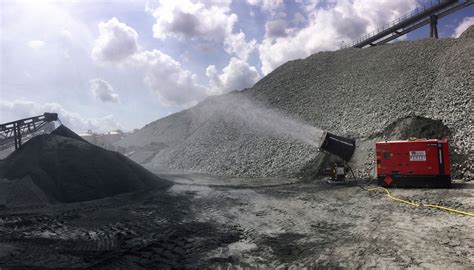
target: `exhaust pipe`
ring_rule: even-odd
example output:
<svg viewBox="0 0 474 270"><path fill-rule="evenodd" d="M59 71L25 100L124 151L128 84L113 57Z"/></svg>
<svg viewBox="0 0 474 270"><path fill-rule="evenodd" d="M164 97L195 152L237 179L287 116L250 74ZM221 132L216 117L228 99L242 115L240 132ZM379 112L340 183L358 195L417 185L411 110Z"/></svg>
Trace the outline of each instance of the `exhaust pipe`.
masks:
<svg viewBox="0 0 474 270"><path fill-rule="evenodd" d="M319 148L320 150L325 151L341 158L347 162L351 159L355 150L356 144L354 139L347 138L335 135L331 133L325 131L322 136L322 141Z"/></svg>

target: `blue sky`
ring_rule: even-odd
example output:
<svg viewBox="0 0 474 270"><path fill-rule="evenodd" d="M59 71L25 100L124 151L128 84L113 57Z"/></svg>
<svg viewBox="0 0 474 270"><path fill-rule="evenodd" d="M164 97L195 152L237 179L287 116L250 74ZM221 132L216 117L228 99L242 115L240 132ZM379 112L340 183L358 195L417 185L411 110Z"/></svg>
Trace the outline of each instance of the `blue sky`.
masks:
<svg viewBox="0 0 474 270"><path fill-rule="evenodd" d="M49 111L58 111L63 122L78 132L89 130L104 132L116 129L131 130L172 113L194 105L208 96L221 94L249 87L285 61L306 57L321 50L337 50L342 41L347 42L408 12L424 1L408 0L395 1L385 0L286 0L186 0L56 1L27 0L21 1L6 0L1 2L1 32L0 123ZM441 37L455 37L474 22L474 6L441 19L439 24ZM425 26L403 38L413 40L428 37L429 29Z"/></svg>

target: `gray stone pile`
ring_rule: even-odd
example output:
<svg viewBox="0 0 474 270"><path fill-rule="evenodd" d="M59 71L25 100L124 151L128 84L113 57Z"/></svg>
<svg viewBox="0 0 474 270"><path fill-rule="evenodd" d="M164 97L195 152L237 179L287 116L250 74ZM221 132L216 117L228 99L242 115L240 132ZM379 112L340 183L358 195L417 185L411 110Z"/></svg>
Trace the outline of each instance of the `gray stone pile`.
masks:
<svg viewBox="0 0 474 270"><path fill-rule="evenodd" d="M472 179L474 175L473 110L474 76L474 27L470 27L459 39L427 39L419 41L406 41L363 49L350 48L333 52L319 52L305 59L287 62L262 79L252 88L222 96L210 98L194 107L164 118L149 124L133 135L118 143L118 147L147 166L174 170L199 172L213 174L258 177L282 177L304 175L314 172L322 159L317 150L317 138L313 142L302 140L293 134L274 132L270 129L260 128L258 122L248 123L247 118L236 117L232 110L243 110L237 106L250 100L256 106L273 112L277 115L294 119L303 126L309 125L341 135L354 137L362 142L370 140L371 144L379 138L386 127L397 120L411 116L418 116L441 121L449 130L450 145L455 156L453 163L453 175L458 178ZM366 171L374 156L369 148L354 163L358 171ZM297 126L292 126L293 132L300 130ZM309 133L316 137L317 132Z"/></svg>
<svg viewBox="0 0 474 270"><path fill-rule="evenodd" d="M134 160L154 169L162 171L181 171L252 177L293 176L307 164L312 163L319 159L317 152L318 142L322 134L321 130L290 118L274 110L270 110L249 100L243 92L234 92L224 96L212 97L192 108L161 119L146 126L134 134L117 143L117 148Z"/></svg>

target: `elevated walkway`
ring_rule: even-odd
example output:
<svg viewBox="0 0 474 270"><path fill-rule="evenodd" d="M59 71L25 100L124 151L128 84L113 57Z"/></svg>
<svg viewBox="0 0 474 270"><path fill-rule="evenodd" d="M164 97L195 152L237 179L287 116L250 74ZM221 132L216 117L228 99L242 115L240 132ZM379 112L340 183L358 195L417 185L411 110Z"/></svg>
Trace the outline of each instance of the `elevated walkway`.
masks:
<svg viewBox="0 0 474 270"><path fill-rule="evenodd" d="M431 0L416 9L370 33L363 36L349 44L342 46L342 48L352 47L357 48L363 48L367 46L374 46L384 44L415 30L425 25L430 24L430 37L438 38L438 30L437 28L438 20L456 11L474 4L474 0Z"/></svg>

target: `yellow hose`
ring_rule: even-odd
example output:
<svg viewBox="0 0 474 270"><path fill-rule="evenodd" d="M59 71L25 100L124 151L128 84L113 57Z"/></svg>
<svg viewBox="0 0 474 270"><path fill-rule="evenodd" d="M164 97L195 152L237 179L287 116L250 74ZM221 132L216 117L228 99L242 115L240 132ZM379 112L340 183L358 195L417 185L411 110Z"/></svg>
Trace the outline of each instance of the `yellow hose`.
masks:
<svg viewBox="0 0 474 270"><path fill-rule="evenodd" d="M381 187L372 187L374 188L370 188L366 189L370 192L371 191L375 191L380 190L385 192L390 199L413 206L418 207L422 206L427 207L429 207L439 209L450 212L468 216L474 217L474 213L467 212L454 209L442 206L430 204L419 204L411 202L392 196L389 191L385 188Z"/></svg>

